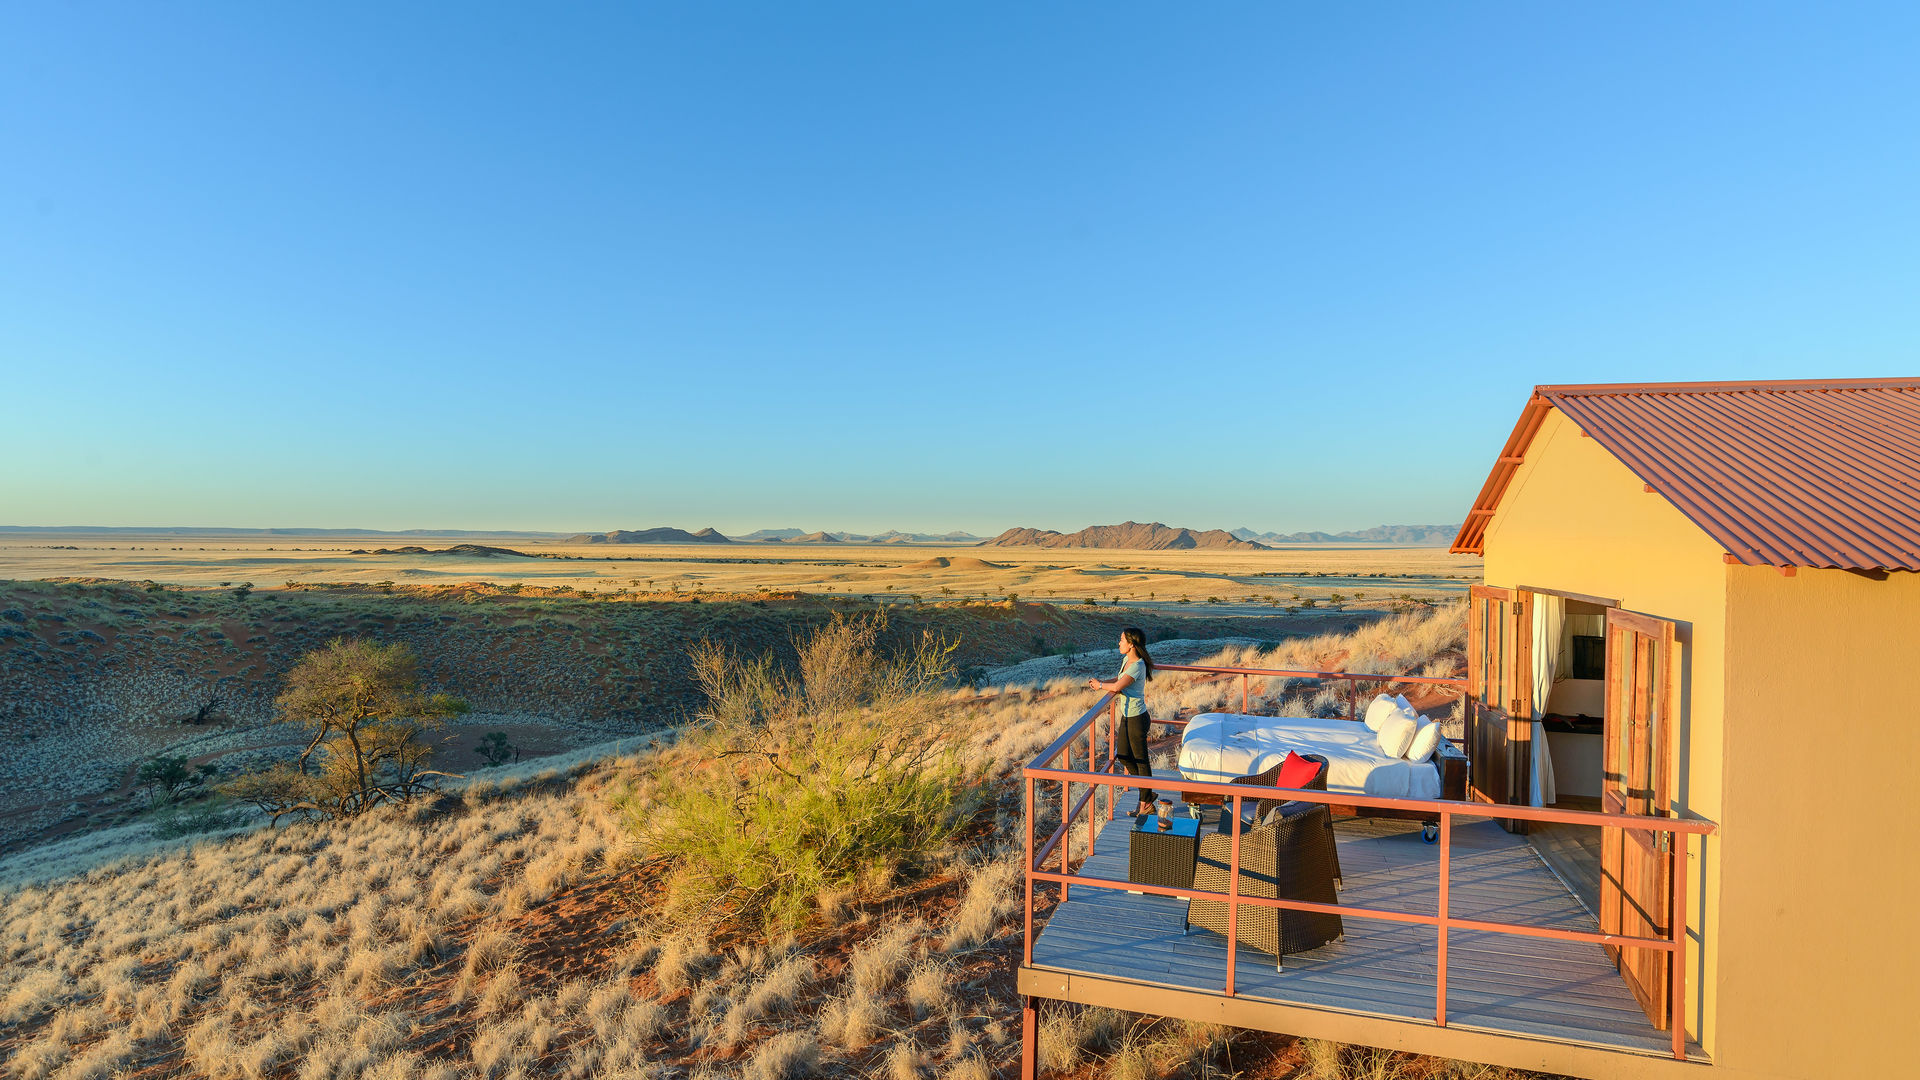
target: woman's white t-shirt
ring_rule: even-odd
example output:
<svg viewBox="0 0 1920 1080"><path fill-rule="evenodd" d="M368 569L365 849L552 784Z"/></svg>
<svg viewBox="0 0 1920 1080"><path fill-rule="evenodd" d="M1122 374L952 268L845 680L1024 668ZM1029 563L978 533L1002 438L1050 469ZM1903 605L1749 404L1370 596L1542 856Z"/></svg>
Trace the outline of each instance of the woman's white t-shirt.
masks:
<svg viewBox="0 0 1920 1080"><path fill-rule="evenodd" d="M1118 693L1121 699L1120 712L1122 716L1136 716L1146 712L1144 697L1146 678L1146 669L1144 661L1136 658L1123 667L1119 677L1132 676L1134 681Z"/></svg>

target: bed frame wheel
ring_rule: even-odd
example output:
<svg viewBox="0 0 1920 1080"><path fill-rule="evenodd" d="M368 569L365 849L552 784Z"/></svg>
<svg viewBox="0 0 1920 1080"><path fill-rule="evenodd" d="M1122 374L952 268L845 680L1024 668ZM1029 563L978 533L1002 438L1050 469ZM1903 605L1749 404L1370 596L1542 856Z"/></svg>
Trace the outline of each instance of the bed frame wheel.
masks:
<svg viewBox="0 0 1920 1080"><path fill-rule="evenodd" d="M1422 829L1422 839L1424 843L1431 844L1437 843L1439 838L1439 826L1437 822L1423 822Z"/></svg>

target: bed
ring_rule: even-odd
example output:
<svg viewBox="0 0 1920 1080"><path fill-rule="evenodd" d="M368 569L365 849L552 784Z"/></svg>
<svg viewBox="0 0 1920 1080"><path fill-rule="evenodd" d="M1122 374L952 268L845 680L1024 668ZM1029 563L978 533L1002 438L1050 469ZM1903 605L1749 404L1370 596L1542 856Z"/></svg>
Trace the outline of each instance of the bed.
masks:
<svg viewBox="0 0 1920 1080"><path fill-rule="evenodd" d="M1182 735L1178 759L1179 772L1188 780L1222 782L1263 771L1284 758L1288 752L1323 754L1328 760L1328 791L1391 798L1464 800L1467 758L1444 739L1430 761L1417 763L1386 755L1374 733L1359 722L1336 719L1259 716L1209 712L1191 718ZM1389 816L1390 812L1355 810L1364 815Z"/></svg>

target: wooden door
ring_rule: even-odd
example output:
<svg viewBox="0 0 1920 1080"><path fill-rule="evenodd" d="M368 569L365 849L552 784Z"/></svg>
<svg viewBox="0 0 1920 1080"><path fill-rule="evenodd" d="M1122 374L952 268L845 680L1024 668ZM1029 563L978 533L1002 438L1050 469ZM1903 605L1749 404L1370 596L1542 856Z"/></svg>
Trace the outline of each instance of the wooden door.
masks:
<svg viewBox="0 0 1920 1080"><path fill-rule="evenodd" d="M1602 810L1612 813L1671 817L1670 775L1677 722L1675 623L1613 608L1607 612L1605 736L1603 759ZM1668 938L1671 925L1672 835L1617 828L1602 829L1601 931L1639 937ZM1671 1013L1671 954L1651 949L1611 947L1606 948L1650 1019L1659 1030L1667 1030Z"/></svg>
<svg viewBox="0 0 1920 1080"><path fill-rule="evenodd" d="M1469 759L1469 796L1478 801L1521 805L1528 801L1531 773L1532 593L1483 585L1471 587L1469 599L1468 694L1466 705L1466 737ZM1512 832L1525 832L1524 822L1502 822Z"/></svg>

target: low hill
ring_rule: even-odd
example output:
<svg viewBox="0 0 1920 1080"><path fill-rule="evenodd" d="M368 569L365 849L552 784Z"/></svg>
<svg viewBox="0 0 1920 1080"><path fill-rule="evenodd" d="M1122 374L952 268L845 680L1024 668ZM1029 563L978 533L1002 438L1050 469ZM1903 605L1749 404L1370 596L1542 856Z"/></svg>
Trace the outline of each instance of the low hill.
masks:
<svg viewBox="0 0 1920 1080"><path fill-rule="evenodd" d="M349 554L390 555L403 555L408 554L478 558L508 557L531 558L537 557L516 550L479 544L458 544L442 549L433 549L412 545L389 549L385 548L371 550L355 549Z"/></svg>
<svg viewBox="0 0 1920 1080"><path fill-rule="evenodd" d="M1197 531L1172 527L1157 522L1145 524L1129 521L1118 525L1091 526L1071 534L1028 528L1011 528L980 546L1003 547L1086 548L1149 550L1211 549L1216 550L1264 550L1264 545L1239 538L1223 530Z"/></svg>
<svg viewBox="0 0 1920 1080"><path fill-rule="evenodd" d="M681 529L669 527L658 527L644 530L615 530L602 534L578 534L567 539L567 543L584 544L697 544L703 543L726 544L734 542L710 526L691 533Z"/></svg>
<svg viewBox="0 0 1920 1080"><path fill-rule="evenodd" d="M788 538L779 542L793 544L837 544L842 542L839 538L823 531L819 531L809 534Z"/></svg>

